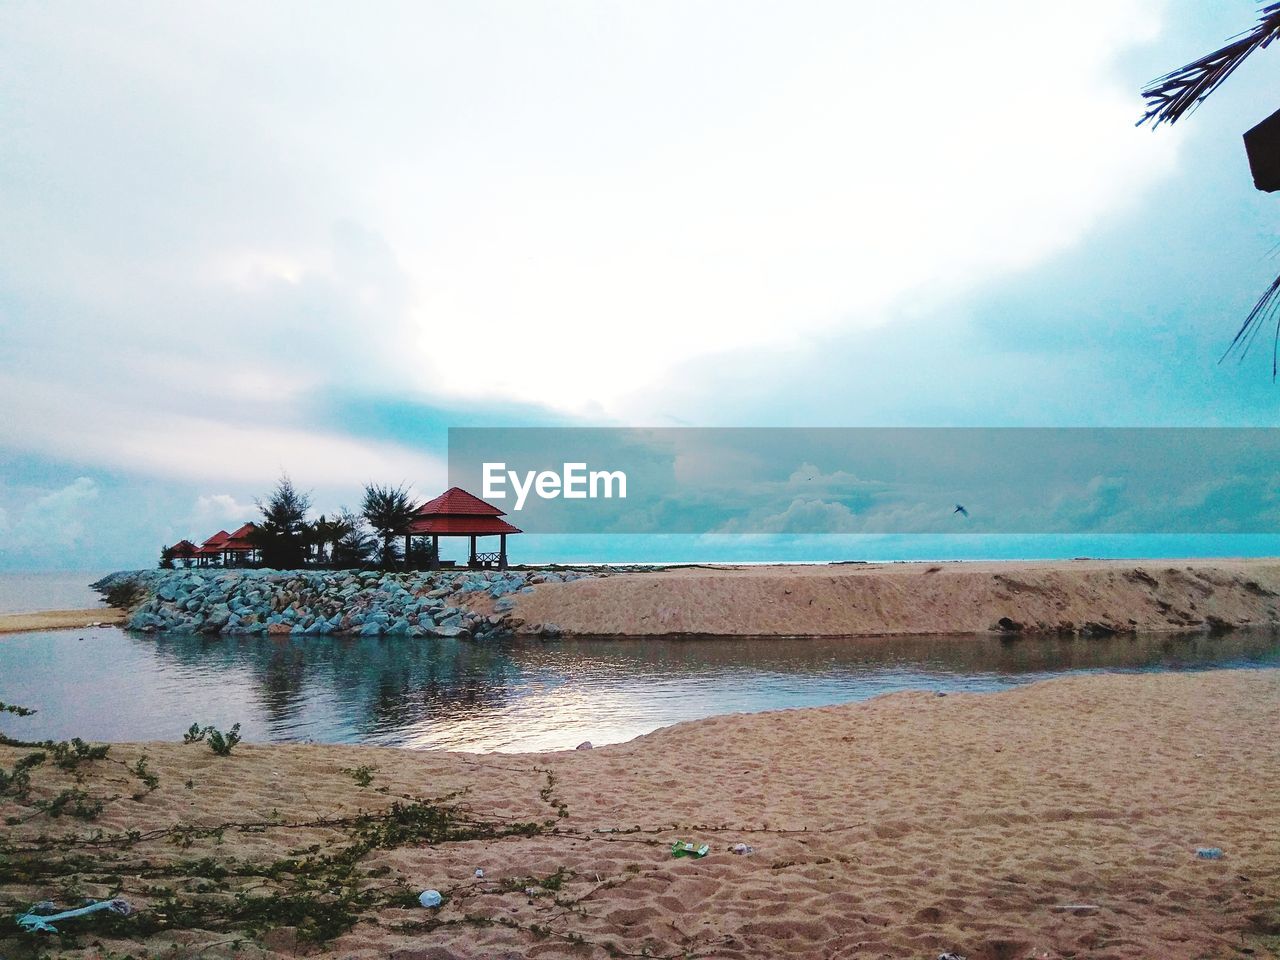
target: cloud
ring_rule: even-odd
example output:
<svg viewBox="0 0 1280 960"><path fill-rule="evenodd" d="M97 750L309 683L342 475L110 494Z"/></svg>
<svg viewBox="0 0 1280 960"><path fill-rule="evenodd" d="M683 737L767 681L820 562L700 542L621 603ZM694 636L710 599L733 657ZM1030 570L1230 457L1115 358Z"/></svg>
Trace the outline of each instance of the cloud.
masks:
<svg viewBox="0 0 1280 960"><path fill-rule="evenodd" d="M99 488L95 481L87 477L79 477L67 485L29 498L25 505L18 509L13 522L5 531L6 552L20 553L26 551L41 553L72 550L80 544L93 518L91 506L99 498Z"/></svg>
<svg viewBox="0 0 1280 960"><path fill-rule="evenodd" d="M1134 79L1116 71L1121 59L1155 34L1163 5L1155 0L1089 0L1057 7L1006 0L871 6L813 0L793 8L745 4L727 21L718 2L507 7L495 18L465 6L402 4L375 18L317 7L301 32L293 14L233 3L214 21L180 5L149 4L127 28L104 7L87 9L71 23L56 9L32 5L5 9L0 54L12 66L0 86L0 123L14 134L0 163L0 305L22 330L6 345L12 372L35 365L51 380L69 385L122 361L149 368L132 401L222 420L248 410L264 418L333 387L396 388L411 396L534 402L599 417L654 410L653 386L690 359L709 367L734 348L781 350L818 333L883 325L895 310L940 303L1063 251L1172 168L1178 140L1132 130Z"/></svg>
<svg viewBox="0 0 1280 960"><path fill-rule="evenodd" d="M256 505L238 502L231 494L199 495L191 519L196 523L215 522L227 522L240 523L257 513Z"/></svg>
<svg viewBox="0 0 1280 960"><path fill-rule="evenodd" d="M410 478L431 488L440 485L447 471L439 457L396 444L363 440L331 431L251 419L221 420L213 413L186 413L107 398L84 390L0 374L0 396L9 396L11 416L0 421L0 444L10 448L167 477L212 481L224 480L257 483L290 469L311 484L356 485L375 477Z"/></svg>

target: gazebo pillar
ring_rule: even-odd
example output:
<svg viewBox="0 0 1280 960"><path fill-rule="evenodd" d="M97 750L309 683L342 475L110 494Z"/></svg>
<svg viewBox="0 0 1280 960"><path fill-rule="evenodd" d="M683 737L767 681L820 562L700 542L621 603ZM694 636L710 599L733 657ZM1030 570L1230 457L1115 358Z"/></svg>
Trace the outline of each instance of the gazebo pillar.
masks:
<svg viewBox="0 0 1280 960"><path fill-rule="evenodd" d="M507 569L507 556L506 541L507 537L506 533L501 533L500 538L499 569Z"/></svg>
<svg viewBox="0 0 1280 960"><path fill-rule="evenodd" d="M429 565L431 570L438 569L439 565L439 536L433 534L431 538L431 556Z"/></svg>
<svg viewBox="0 0 1280 960"><path fill-rule="evenodd" d="M474 535L470 535L470 551L468 564L469 568L475 568L477 564L477 537Z"/></svg>
<svg viewBox="0 0 1280 960"><path fill-rule="evenodd" d="M411 540L410 536L407 532L404 536L404 561L405 569L411 569Z"/></svg>

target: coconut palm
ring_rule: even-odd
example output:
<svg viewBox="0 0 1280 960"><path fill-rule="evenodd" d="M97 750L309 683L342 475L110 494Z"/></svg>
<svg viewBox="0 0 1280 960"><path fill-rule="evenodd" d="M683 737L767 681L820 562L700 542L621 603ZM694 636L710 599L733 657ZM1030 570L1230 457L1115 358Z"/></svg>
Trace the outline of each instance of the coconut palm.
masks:
<svg viewBox="0 0 1280 960"><path fill-rule="evenodd" d="M1153 81L1142 92L1149 108L1138 123L1152 122L1153 128L1165 122L1172 124L1198 106L1215 90L1254 52L1265 48L1280 35L1280 3L1269 3L1260 9L1259 20L1253 29L1238 36L1224 46ZM1260 331L1274 322L1273 351L1273 380L1276 379L1280 354L1280 277L1276 278L1249 313L1219 362L1236 352L1242 360Z"/></svg>
<svg viewBox="0 0 1280 960"><path fill-rule="evenodd" d="M393 566L398 556L393 538L404 534L416 510L416 505L403 485L395 487L366 484L362 505L362 515L380 538L380 564L385 567Z"/></svg>

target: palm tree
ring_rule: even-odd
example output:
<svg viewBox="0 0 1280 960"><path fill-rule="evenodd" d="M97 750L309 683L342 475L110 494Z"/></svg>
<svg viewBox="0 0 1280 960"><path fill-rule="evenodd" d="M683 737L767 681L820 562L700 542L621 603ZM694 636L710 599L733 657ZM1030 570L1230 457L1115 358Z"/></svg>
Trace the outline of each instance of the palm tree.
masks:
<svg viewBox="0 0 1280 960"><path fill-rule="evenodd" d="M362 517L344 508L331 522L335 536L331 556L331 562L335 568L345 569L365 566L374 548L374 542Z"/></svg>
<svg viewBox="0 0 1280 960"><path fill-rule="evenodd" d="M1224 46L1153 81L1142 91L1149 107L1137 125L1151 121L1154 128L1165 122L1172 124L1197 107L1215 90L1254 52L1265 48L1280 35L1280 3L1269 3L1261 8L1258 22L1253 29L1240 35ZM1276 278L1249 313L1219 362L1236 352L1242 360L1260 331L1274 322L1273 351L1273 381L1276 377L1280 358L1280 277Z"/></svg>
<svg viewBox="0 0 1280 960"><path fill-rule="evenodd" d="M362 515L379 536L381 543L380 563L385 567L393 566L398 555L394 543L394 537L404 534L417 508L404 486L388 487L367 483L362 504Z"/></svg>

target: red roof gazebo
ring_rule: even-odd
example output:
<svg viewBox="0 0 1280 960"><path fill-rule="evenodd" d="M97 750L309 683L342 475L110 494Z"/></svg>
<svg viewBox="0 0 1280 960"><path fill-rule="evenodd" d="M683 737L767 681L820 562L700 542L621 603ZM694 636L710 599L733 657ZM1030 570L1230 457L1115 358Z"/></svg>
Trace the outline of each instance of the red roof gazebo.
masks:
<svg viewBox="0 0 1280 960"><path fill-rule="evenodd" d="M223 547L230 535L224 530L220 530L205 541L196 551L198 565L210 565L216 562L220 563L222 559Z"/></svg>
<svg viewBox="0 0 1280 960"><path fill-rule="evenodd" d="M170 554L173 559L188 561L197 557L199 550L190 540L184 539L170 547Z"/></svg>
<svg viewBox="0 0 1280 960"><path fill-rule="evenodd" d="M470 538L469 566L475 568L495 566L501 570L507 567L506 539L508 534L518 534L522 531L501 518L505 515L503 511L458 487L454 487L418 508L405 533L406 558L410 555L411 537L431 537L429 557L430 564L434 569L439 563L439 537L466 536ZM477 537L495 535L500 537L499 551L495 553L477 553Z"/></svg>
<svg viewBox="0 0 1280 960"><path fill-rule="evenodd" d="M250 539L257 526L251 522L247 522L235 531L228 535L221 548L228 563L234 560L238 566L257 560L256 554L257 548Z"/></svg>

